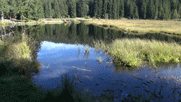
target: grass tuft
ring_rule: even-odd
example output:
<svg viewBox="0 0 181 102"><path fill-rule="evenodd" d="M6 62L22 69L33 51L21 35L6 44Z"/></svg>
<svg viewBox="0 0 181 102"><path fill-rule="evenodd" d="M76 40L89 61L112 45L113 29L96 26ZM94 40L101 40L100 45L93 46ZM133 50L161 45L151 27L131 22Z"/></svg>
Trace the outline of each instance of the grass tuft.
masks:
<svg viewBox="0 0 181 102"><path fill-rule="evenodd" d="M29 38L25 35L20 35L22 36L13 36L5 38L0 41L0 65L1 69L0 69L2 73L0 74L2 75L6 72L15 72L21 75L26 75L27 77L31 77L31 73L33 72L37 73L40 67L40 64L36 61L32 61L31 58L32 53L32 49L34 45L34 41Z"/></svg>

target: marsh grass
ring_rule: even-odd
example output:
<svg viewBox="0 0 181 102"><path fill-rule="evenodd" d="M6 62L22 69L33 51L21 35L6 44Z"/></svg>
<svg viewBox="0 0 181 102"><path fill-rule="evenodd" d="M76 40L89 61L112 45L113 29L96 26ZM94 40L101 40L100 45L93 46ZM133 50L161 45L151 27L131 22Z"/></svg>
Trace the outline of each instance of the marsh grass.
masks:
<svg viewBox="0 0 181 102"><path fill-rule="evenodd" d="M26 75L27 77L31 77L31 73L35 72L36 73L37 73L40 67L40 64L36 61L32 61L31 59L32 49L34 45L34 41L31 39L26 35L18 35L16 36L6 37L0 41L0 65L1 69L0 69L2 73L7 72L16 72L21 75Z"/></svg>
<svg viewBox="0 0 181 102"><path fill-rule="evenodd" d="M149 40L131 39L117 39L110 44L106 44L103 42L95 42L95 48L100 49L100 48L104 49L107 53L114 57L114 62L122 62L120 63L127 66L131 66L133 67L142 65L144 62L148 62L152 65L155 65L153 64L161 62L166 63L171 63L169 62L177 63L181 61L181 46L178 44L173 42L171 43L161 42L154 40Z"/></svg>
<svg viewBox="0 0 181 102"><path fill-rule="evenodd" d="M28 36L23 34L21 35L15 36L15 37L13 36L7 37L1 40L0 43L1 41L0 48L0 52L4 54L1 54L1 57L6 57L4 56L17 59L20 58L29 58L31 55L31 49L34 44L34 41L32 39L28 38Z"/></svg>
<svg viewBox="0 0 181 102"><path fill-rule="evenodd" d="M128 33L136 33L143 34L151 32L156 33L163 33L176 35L180 35L181 33L181 28L180 30L181 26L180 21L175 21L171 20L166 21L162 20L130 20L122 19L116 20L96 19L89 19L84 22L86 24L93 24L99 26L101 26L105 28L117 29Z"/></svg>

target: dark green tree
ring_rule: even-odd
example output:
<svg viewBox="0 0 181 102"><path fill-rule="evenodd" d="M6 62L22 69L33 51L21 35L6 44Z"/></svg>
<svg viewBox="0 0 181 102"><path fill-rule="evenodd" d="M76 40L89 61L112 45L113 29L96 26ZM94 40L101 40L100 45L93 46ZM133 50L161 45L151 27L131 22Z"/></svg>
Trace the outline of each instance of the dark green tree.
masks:
<svg viewBox="0 0 181 102"><path fill-rule="evenodd" d="M40 18L44 17L44 13L42 4L40 0L33 0L31 1L28 2L28 6L27 10L28 9L27 14L26 18L27 16L27 18L36 20Z"/></svg>
<svg viewBox="0 0 181 102"><path fill-rule="evenodd" d="M76 1L74 0L67 0L68 10L68 16L69 14L71 18L75 18L76 16Z"/></svg>
<svg viewBox="0 0 181 102"><path fill-rule="evenodd" d="M119 11L119 15L121 18L124 17L124 0L120 0Z"/></svg>
<svg viewBox="0 0 181 102"><path fill-rule="evenodd" d="M171 14L170 16L171 12L170 7L171 9L169 0L164 0L163 2L164 16L163 18L166 19L170 19L171 17L170 18Z"/></svg>
<svg viewBox="0 0 181 102"><path fill-rule="evenodd" d="M60 7L59 0L54 0L53 3L53 7L54 13L53 17L55 18L59 18L61 15L61 14L60 10L61 12Z"/></svg>
<svg viewBox="0 0 181 102"><path fill-rule="evenodd" d="M106 18L107 14L106 16L107 12L107 8L108 0L103 0L103 2L102 12L103 16L102 14L103 18Z"/></svg>
<svg viewBox="0 0 181 102"><path fill-rule="evenodd" d="M17 11L17 18L22 20L27 18L28 14L26 13L29 11L28 6L28 1L24 0L20 0L16 3L18 4Z"/></svg>
<svg viewBox="0 0 181 102"><path fill-rule="evenodd" d="M59 6L60 8L59 9L61 17L65 17L68 16L68 7L65 0L59 0Z"/></svg>
<svg viewBox="0 0 181 102"><path fill-rule="evenodd" d="M178 15L181 19L181 2L178 7Z"/></svg>
<svg viewBox="0 0 181 102"><path fill-rule="evenodd" d="M113 4L113 0L109 0L107 8L107 12L109 17L108 18L112 19L113 17L112 16L113 6L112 8Z"/></svg>
<svg viewBox="0 0 181 102"><path fill-rule="evenodd" d="M177 19L179 16L176 9L172 11L171 19L172 18L173 19Z"/></svg>
<svg viewBox="0 0 181 102"><path fill-rule="evenodd" d="M77 16L79 17L83 17L87 15L88 14L88 10L89 8L85 1L86 0L79 0L77 6Z"/></svg>
<svg viewBox="0 0 181 102"><path fill-rule="evenodd" d="M143 2L141 8L141 17L144 19L146 19L146 14L147 9L146 5L147 7L146 2Z"/></svg>
<svg viewBox="0 0 181 102"><path fill-rule="evenodd" d="M149 5L147 7L147 18L150 19L154 19L155 17L155 8L154 1L153 0L149 0Z"/></svg>
<svg viewBox="0 0 181 102"><path fill-rule="evenodd" d="M136 4L134 6L134 11L133 18L139 18L138 8Z"/></svg>
<svg viewBox="0 0 181 102"><path fill-rule="evenodd" d="M9 15L10 17L14 17L14 19L17 13L17 6L16 8L17 3L16 0L9 0L8 3L10 7L9 10Z"/></svg>

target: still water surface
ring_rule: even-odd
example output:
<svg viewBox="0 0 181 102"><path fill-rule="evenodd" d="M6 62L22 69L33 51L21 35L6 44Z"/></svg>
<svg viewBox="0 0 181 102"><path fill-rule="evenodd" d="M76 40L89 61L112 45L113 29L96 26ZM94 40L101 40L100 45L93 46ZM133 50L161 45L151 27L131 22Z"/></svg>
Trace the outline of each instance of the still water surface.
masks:
<svg viewBox="0 0 181 102"><path fill-rule="evenodd" d="M75 86L82 91L86 92L90 92L94 95L100 95L109 92L110 94L114 94L114 102L121 101L125 97L126 97L130 94L136 96L141 94L148 98L152 96L154 97L152 101L160 101L164 102L169 101L181 101L181 68L180 64L159 64L157 70L149 67L131 69L115 65L112 62L113 59L105 53L101 51L96 51L91 45L94 40L102 40L109 43L113 40L118 38L122 39L127 38L154 39L159 41L163 41L170 42L174 41L180 44L181 40L181 37L175 36L156 34L134 35L125 34L119 31L107 29L105 29L91 25L88 26L81 23L77 25L73 24L69 26L59 25L45 25L41 26L21 27L15 27L14 32L25 32L32 37L38 42L34 48L36 52L32 55L34 59L39 61L42 65L39 73L32 76L32 81L38 86L44 86L43 89L44 90L50 89L55 87L59 84L61 84L60 77L63 75L68 74L74 81ZM97 61L102 58L101 62Z"/></svg>

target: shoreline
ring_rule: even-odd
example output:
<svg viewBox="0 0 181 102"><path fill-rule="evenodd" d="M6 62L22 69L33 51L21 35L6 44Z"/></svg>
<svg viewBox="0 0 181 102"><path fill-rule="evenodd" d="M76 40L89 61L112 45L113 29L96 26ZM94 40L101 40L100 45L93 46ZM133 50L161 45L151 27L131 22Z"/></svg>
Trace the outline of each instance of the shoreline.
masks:
<svg viewBox="0 0 181 102"><path fill-rule="evenodd" d="M69 21L72 21L77 24L81 22L81 20L86 20L83 18L63 18L61 19L57 18L59 19L55 18L48 18L44 19L40 19L35 21L36 20L32 20L25 22L27 21L22 20L24 21L19 21L15 20L17 21L13 21L5 19L3 20L5 21L0 21L0 26L8 26L12 24L20 26L23 25L36 25L51 24L58 24L69 23Z"/></svg>
<svg viewBox="0 0 181 102"><path fill-rule="evenodd" d="M167 34L174 35L181 35L181 21L167 20L169 21L157 20L135 20L131 19L131 20L126 19L122 19L116 20L117 19L112 20L100 19L89 19L84 22L84 23L88 25L92 24L92 25L101 27L107 29L113 29L117 30L122 31L125 33L130 34L138 34L155 33Z"/></svg>
<svg viewBox="0 0 181 102"><path fill-rule="evenodd" d="M82 20L85 25L91 25L98 26L107 29L112 29L121 31L125 33L126 34L138 34L155 33L165 34L174 35L181 35L181 21L167 20L136 20L130 19L132 20L126 19L115 19L111 20L103 19L99 19L87 18L89 19L81 18L46 18L44 19L40 19L36 21L35 20L31 20L27 22L24 21L22 22L13 21L5 19L2 23L2 21L0 21L0 26L10 26L8 25L14 24L19 26L24 25L35 25L52 24L58 24L69 23L73 21L74 23L79 24Z"/></svg>

